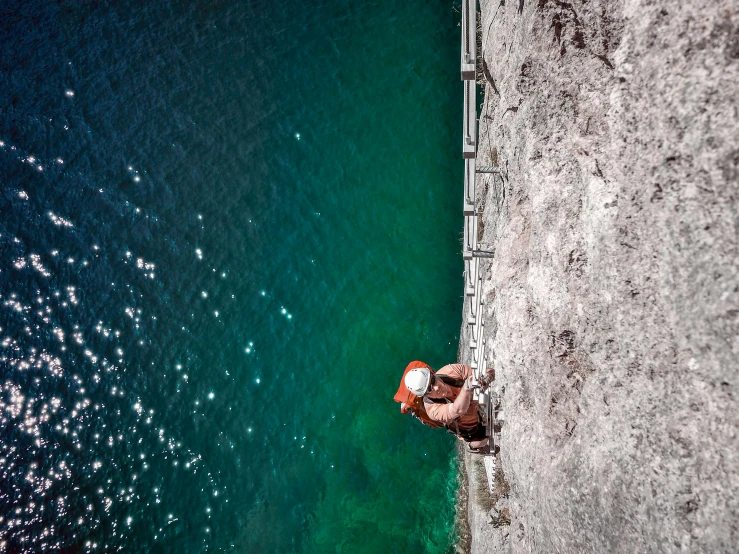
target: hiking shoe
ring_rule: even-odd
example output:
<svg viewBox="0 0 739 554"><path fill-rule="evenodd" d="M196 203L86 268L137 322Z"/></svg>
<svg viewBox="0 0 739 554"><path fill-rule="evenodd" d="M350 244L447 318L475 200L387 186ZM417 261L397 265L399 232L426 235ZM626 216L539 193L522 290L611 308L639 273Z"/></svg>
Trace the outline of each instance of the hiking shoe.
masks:
<svg viewBox="0 0 739 554"><path fill-rule="evenodd" d="M484 454L482 455L490 454L490 447L489 442L488 444L482 447L476 448L474 448L468 445L468 449L470 453L479 454Z"/></svg>

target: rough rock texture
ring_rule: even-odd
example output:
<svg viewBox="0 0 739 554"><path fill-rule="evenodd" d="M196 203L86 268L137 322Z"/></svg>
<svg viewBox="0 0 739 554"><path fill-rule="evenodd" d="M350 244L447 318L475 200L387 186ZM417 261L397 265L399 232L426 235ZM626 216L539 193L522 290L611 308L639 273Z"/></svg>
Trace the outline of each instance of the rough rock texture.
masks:
<svg viewBox="0 0 739 554"><path fill-rule="evenodd" d="M458 548L463 547L472 554L490 552L508 552L509 537L510 526L495 526L495 516L503 509L509 506L508 499L497 499L490 496L487 479L481 456L469 454L466 449L460 448L460 455L463 460L466 476L468 480L466 495L464 499L466 503L467 524L461 534Z"/></svg>
<svg viewBox="0 0 739 554"><path fill-rule="evenodd" d="M482 196L482 246L497 253L483 264L487 343L492 345L505 418L501 447L502 462L511 486L508 552L735 552L739 541L739 21L739 5L734 1L533 0L481 0L485 91L480 117L478 165L499 164L503 176L478 178L478 194ZM498 535L473 530L472 551L500 551Z"/></svg>

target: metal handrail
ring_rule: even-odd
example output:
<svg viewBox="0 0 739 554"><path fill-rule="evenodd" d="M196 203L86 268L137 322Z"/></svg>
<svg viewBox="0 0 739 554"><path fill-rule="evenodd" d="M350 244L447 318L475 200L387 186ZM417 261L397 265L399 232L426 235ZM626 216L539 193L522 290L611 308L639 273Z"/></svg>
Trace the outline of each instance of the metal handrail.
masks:
<svg viewBox="0 0 739 554"><path fill-rule="evenodd" d="M463 315L466 324L469 328L469 345L471 349L471 363L475 380L479 382L484 378L488 363L487 359L482 288L482 277L480 269L480 258L494 258L495 250L481 250L477 241L477 218L479 214L477 209L476 174L501 174L500 167L491 165L476 167L476 132L477 114L475 103L475 67L470 68L470 63L476 64L476 52L472 52L476 45L476 0L463 0L462 7L462 77L464 81L464 98L463 155L465 162L463 211L465 219L463 245L463 256L465 267L465 297ZM489 391L485 392L478 390L475 394L486 413L485 421L492 448L496 444L495 421L497 417L494 398ZM475 44L471 43L474 36Z"/></svg>

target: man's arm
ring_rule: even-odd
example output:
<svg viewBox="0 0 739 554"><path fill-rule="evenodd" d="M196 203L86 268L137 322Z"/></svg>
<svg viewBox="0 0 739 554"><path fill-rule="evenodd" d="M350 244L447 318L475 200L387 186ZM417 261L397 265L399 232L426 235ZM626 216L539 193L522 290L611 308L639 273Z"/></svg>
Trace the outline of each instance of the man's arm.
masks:
<svg viewBox="0 0 739 554"><path fill-rule="evenodd" d="M448 413L451 419L453 420L458 418L466 413L469 407L472 396L472 391L470 387L472 377L468 377L465 381L458 396L453 403L449 406Z"/></svg>

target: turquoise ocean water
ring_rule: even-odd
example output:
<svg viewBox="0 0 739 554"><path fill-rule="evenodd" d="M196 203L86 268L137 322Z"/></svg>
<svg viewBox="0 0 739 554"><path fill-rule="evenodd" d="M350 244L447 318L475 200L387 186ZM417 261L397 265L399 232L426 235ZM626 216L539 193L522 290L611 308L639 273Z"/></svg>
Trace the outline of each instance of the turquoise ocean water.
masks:
<svg viewBox="0 0 739 554"><path fill-rule="evenodd" d="M347 2L248 1L84 3L65 1L4 4L0 11L0 455L0 538L11 552L448 552L454 540L454 438L402 417L392 398L405 365L414 358L438 367L455 359L461 313L461 86L458 70L459 14L454 3L428 0Z"/></svg>

